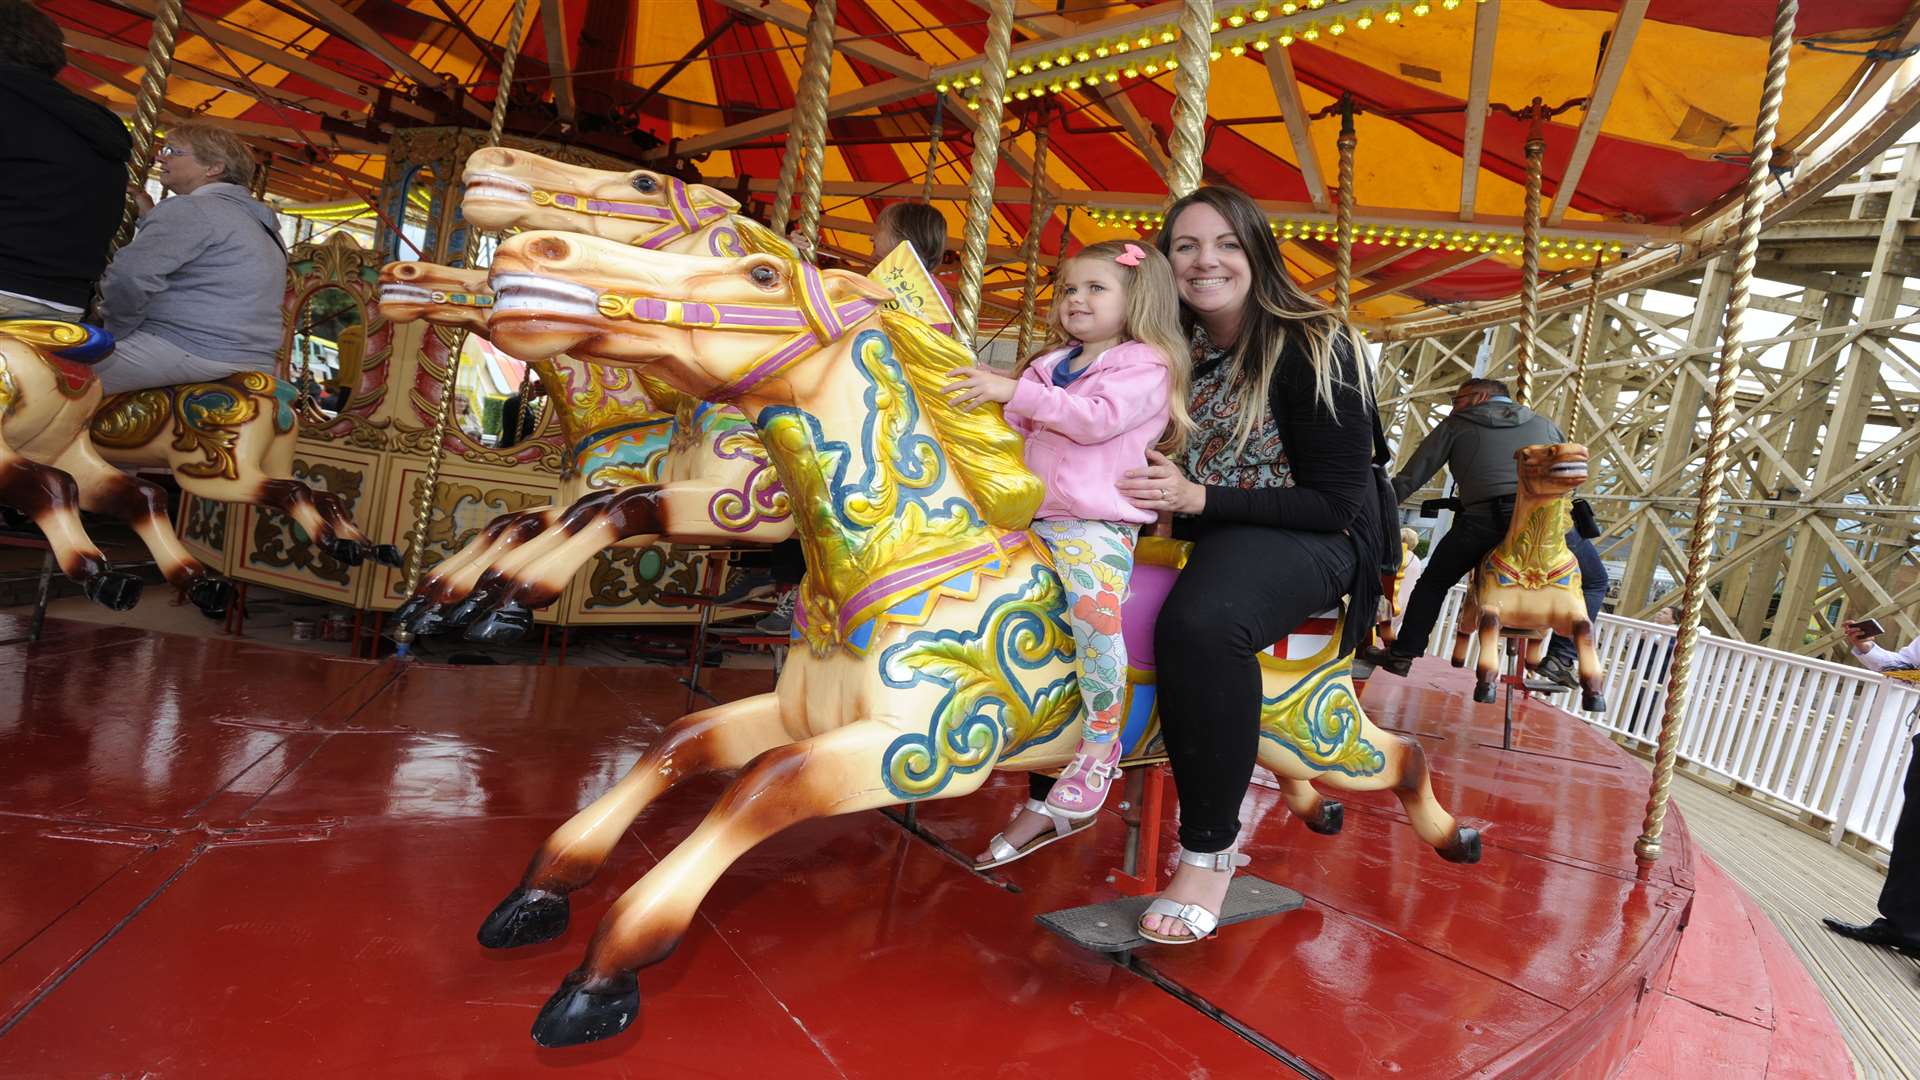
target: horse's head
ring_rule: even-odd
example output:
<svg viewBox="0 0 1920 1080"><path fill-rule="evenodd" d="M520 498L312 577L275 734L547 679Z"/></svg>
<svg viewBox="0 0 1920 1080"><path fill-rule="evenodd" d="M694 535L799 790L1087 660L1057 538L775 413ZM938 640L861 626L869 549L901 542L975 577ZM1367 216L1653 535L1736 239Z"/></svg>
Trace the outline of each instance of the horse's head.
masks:
<svg viewBox="0 0 1920 1080"><path fill-rule="evenodd" d="M382 317L394 322L426 321L431 323L460 327L485 336L487 315L493 300L485 269L464 269L428 262L407 261L389 263L380 268L378 306Z"/></svg>
<svg viewBox="0 0 1920 1080"><path fill-rule="evenodd" d="M1519 489L1524 496L1536 498L1555 498L1567 495L1582 485L1588 478L1588 449L1580 444L1562 443L1527 446L1515 452Z"/></svg>
<svg viewBox="0 0 1920 1080"><path fill-rule="evenodd" d="M661 363L664 375L690 393L720 401L749 396L770 401L792 401L790 381L777 377L846 335L852 327L875 313L892 294L861 276L766 254L719 258L661 253L574 234L532 231L502 242L492 264L491 284L497 297L489 323L493 343L515 356L534 360L566 352L583 359L637 367Z"/></svg>
<svg viewBox="0 0 1920 1080"><path fill-rule="evenodd" d="M484 148L469 156L464 172L463 216L483 230L548 229L587 234L623 243L658 248L729 221L740 204L720 190L644 169L613 171L566 164L518 149Z"/></svg>

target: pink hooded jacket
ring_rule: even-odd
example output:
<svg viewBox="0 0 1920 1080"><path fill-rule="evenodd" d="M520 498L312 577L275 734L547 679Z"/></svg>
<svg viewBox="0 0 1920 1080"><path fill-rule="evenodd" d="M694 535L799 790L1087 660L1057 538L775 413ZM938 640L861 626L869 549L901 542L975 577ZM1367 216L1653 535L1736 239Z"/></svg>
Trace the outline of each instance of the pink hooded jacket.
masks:
<svg viewBox="0 0 1920 1080"><path fill-rule="evenodd" d="M1157 348L1130 340L1106 351L1077 379L1064 389L1053 384L1053 371L1073 349L1072 344L1039 357L1024 371L1003 411L1007 422L1025 437L1025 463L1046 485L1046 495L1035 517L1041 519L1072 518L1145 524L1155 520L1154 513L1137 507L1120 495L1116 486L1127 470L1146 464L1146 451L1162 437L1169 419L1170 376Z"/></svg>

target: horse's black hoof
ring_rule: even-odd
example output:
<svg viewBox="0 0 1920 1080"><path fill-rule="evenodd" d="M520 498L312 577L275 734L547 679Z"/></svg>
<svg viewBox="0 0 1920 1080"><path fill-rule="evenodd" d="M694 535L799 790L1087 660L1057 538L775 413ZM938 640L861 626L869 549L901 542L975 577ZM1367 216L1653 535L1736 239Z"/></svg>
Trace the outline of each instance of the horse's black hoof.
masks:
<svg viewBox="0 0 1920 1080"><path fill-rule="evenodd" d="M509 604L489 613L469 627L464 636L470 641L492 644L511 644L522 640L529 632L533 623L531 611L516 604Z"/></svg>
<svg viewBox="0 0 1920 1080"><path fill-rule="evenodd" d="M541 1010L532 1027L533 1040L541 1046L553 1048L577 1045L610 1037L626 1029L638 1013L639 997L636 976L630 972L622 972L603 980L590 980L584 973L574 972L564 979L561 986Z"/></svg>
<svg viewBox="0 0 1920 1080"><path fill-rule="evenodd" d="M1455 659L1450 659L1450 665L1455 668L1463 668L1465 665L1465 658Z"/></svg>
<svg viewBox="0 0 1920 1080"><path fill-rule="evenodd" d="M325 551L338 561L350 567L357 567L364 561L365 553L360 544L344 539L336 539L322 546Z"/></svg>
<svg viewBox="0 0 1920 1080"><path fill-rule="evenodd" d="M392 617L395 622L403 625L407 625L424 609L432 602L426 596L415 594L404 601L394 612Z"/></svg>
<svg viewBox="0 0 1920 1080"><path fill-rule="evenodd" d="M461 629L471 624L491 606L494 594L489 590L477 588L457 604L448 609L443 605L441 609L446 626L450 629Z"/></svg>
<svg viewBox="0 0 1920 1080"><path fill-rule="evenodd" d="M1477 830L1463 826L1457 828L1451 841L1435 850L1446 861L1463 864L1474 864L1480 862L1482 851L1481 837Z"/></svg>
<svg viewBox="0 0 1920 1080"><path fill-rule="evenodd" d="M1480 703L1494 703L1497 699L1497 690L1492 683L1476 684L1473 696L1473 700Z"/></svg>
<svg viewBox="0 0 1920 1080"><path fill-rule="evenodd" d="M445 632L448 628L443 614L445 606L435 606L418 613L407 625L408 631L416 637L430 637Z"/></svg>
<svg viewBox="0 0 1920 1080"><path fill-rule="evenodd" d="M209 619L220 619L226 616L235 591L231 582L221 577L209 575L197 579L188 586L187 598Z"/></svg>
<svg viewBox="0 0 1920 1080"><path fill-rule="evenodd" d="M1596 693L1582 693L1582 710L1590 712L1604 712L1606 708L1606 703L1604 695Z"/></svg>
<svg viewBox="0 0 1920 1080"><path fill-rule="evenodd" d="M404 558L397 546L390 544L381 544L373 547L373 557L379 563L396 568L403 567L405 562Z"/></svg>
<svg viewBox="0 0 1920 1080"><path fill-rule="evenodd" d="M568 928L570 907L568 897L564 894L520 887L503 899L487 917L477 935L480 945L490 949L505 949L544 942L559 937Z"/></svg>
<svg viewBox="0 0 1920 1080"><path fill-rule="evenodd" d="M142 593L144 583L133 574L109 570L96 575L84 583L83 590L88 599L114 611L124 611L135 607Z"/></svg>
<svg viewBox="0 0 1920 1080"><path fill-rule="evenodd" d="M1322 835L1335 835L1341 832L1344 824L1344 807L1342 803L1329 799L1322 799L1320 811L1315 817L1302 819L1307 828L1314 833Z"/></svg>

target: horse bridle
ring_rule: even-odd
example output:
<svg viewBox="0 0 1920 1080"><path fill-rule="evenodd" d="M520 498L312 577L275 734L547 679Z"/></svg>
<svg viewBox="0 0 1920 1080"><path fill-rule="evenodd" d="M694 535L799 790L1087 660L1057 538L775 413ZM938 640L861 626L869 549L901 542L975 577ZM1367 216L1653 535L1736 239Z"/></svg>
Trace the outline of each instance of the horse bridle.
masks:
<svg viewBox="0 0 1920 1080"><path fill-rule="evenodd" d="M602 317L686 328L725 330L787 335L776 345L760 356L741 376L716 388L706 399L713 402L732 401L813 351L841 337L848 328L869 316L882 305L877 301L859 298L836 304L829 298L818 268L806 263L788 259L789 280L800 285L798 307L787 304L721 304L632 296L602 291L596 304Z"/></svg>
<svg viewBox="0 0 1920 1080"><path fill-rule="evenodd" d="M600 199L578 193L534 188L530 194L535 206L551 206L590 217L607 217L621 220L658 223L658 229L632 245L652 250L696 232L716 220L729 217L732 212L720 206L694 207L686 183L673 176L660 175L667 188L668 206L662 207L634 202Z"/></svg>

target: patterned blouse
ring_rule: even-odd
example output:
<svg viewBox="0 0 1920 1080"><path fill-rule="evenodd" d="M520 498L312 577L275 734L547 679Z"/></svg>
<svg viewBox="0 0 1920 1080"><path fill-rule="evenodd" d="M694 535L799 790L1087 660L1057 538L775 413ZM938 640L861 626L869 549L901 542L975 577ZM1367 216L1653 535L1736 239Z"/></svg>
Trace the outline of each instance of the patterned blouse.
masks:
<svg viewBox="0 0 1920 1080"><path fill-rule="evenodd" d="M1214 345L1203 326L1196 324L1191 335L1193 375L1188 407L1196 428L1180 463L1185 474L1196 483L1249 489L1291 487L1294 481L1278 427L1265 401L1259 403L1260 414L1242 451L1234 453L1239 404L1229 352Z"/></svg>

